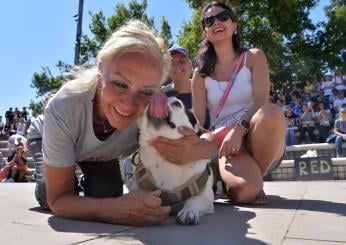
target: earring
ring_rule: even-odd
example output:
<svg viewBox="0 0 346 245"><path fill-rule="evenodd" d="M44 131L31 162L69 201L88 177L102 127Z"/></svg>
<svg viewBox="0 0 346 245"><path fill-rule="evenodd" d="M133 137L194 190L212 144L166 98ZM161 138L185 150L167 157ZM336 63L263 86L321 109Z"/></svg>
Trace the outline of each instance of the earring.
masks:
<svg viewBox="0 0 346 245"><path fill-rule="evenodd" d="M235 32L232 34L237 35L237 31L233 31Z"/></svg>

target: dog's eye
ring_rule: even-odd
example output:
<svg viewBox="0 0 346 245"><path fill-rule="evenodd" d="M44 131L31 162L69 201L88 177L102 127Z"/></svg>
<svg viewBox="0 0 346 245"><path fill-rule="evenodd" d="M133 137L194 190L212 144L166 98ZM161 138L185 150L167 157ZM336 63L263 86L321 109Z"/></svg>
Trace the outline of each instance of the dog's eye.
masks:
<svg viewBox="0 0 346 245"><path fill-rule="evenodd" d="M171 105L175 107L180 107L181 108L182 107L181 103L177 102L179 101L174 101Z"/></svg>

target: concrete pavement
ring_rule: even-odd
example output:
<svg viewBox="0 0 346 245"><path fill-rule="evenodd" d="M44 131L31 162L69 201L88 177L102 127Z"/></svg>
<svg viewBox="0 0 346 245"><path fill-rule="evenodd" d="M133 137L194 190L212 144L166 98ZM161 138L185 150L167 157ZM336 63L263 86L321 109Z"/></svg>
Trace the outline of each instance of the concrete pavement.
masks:
<svg viewBox="0 0 346 245"><path fill-rule="evenodd" d="M288 245L295 244L346 244L346 181L318 181L304 182L292 181L290 182L265 182L265 190L269 197L271 204L262 206L232 206L220 199L215 202L215 214L202 217L199 226L182 226L175 224L174 217L170 217L162 225L149 227L136 227L70 220L60 218L39 209L34 199L34 183L22 183L0 184L0 244L87 244L161 244L165 245L174 244L280 244Z"/></svg>

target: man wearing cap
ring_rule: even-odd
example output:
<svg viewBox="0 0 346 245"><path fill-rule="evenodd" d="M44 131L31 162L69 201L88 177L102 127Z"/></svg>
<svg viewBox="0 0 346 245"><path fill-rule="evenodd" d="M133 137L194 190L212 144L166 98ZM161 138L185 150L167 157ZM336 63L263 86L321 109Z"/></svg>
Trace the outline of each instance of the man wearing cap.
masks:
<svg viewBox="0 0 346 245"><path fill-rule="evenodd" d="M191 57L189 53L185 48L179 47L173 47L168 50L171 57L171 68L169 74L170 80L171 78L172 83L163 88L165 92L168 97L174 96L181 100L188 109L192 108L191 80L190 78L191 76L193 64L192 65ZM209 113L207 113L207 118L204 127L207 128L209 127Z"/></svg>
<svg viewBox="0 0 346 245"><path fill-rule="evenodd" d="M336 156L339 157L337 158L342 157L342 144L346 139L346 110L345 108L341 108L339 113L339 117L336 121L335 119L334 128L334 132L337 136L335 140L336 152Z"/></svg>

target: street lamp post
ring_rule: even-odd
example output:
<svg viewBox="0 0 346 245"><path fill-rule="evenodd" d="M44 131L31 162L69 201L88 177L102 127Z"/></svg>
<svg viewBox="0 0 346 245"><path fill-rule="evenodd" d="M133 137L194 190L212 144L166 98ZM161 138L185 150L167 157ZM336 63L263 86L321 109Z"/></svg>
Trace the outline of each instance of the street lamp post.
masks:
<svg viewBox="0 0 346 245"><path fill-rule="evenodd" d="M73 17L76 17L77 25L76 39L75 48L75 52L74 63L75 65L79 65L80 61L79 59L80 53L80 45L82 30L82 24L83 10L84 0L79 0L79 7L78 14Z"/></svg>

